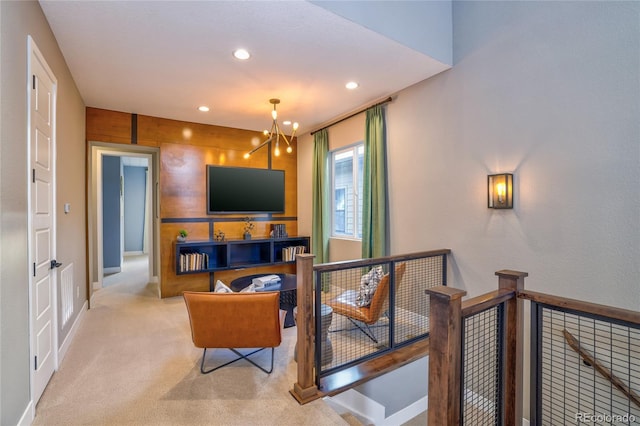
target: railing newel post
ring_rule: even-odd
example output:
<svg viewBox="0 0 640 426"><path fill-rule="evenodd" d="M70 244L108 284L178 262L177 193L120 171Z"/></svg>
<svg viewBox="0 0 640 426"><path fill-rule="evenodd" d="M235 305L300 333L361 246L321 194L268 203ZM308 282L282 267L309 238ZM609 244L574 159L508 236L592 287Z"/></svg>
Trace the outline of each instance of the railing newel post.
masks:
<svg viewBox="0 0 640 426"><path fill-rule="evenodd" d="M440 286L425 291L430 297L430 315L429 319L430 331L428 394L428 419L427 424L431 426L447 426L460 424L461 416L461 368L462 322L461 313L462 297L466 295L466 291L450 287Z"/></svg>
<svg viewBox="0 0 640 426"><path fill-rule="evenodd" d="M512 290L516 293L514 297L506 302L505 322L504 385L504 425L522 425L523 413L523 367L524 329L524 313L523 300L517 296L524 288L524 281L529 273L509 270L502 270L495 273L498 278L498 288Z"/></svg>
<svg viewBox="0 0 640 426"><path fill-rule="evenodd" d="M313 259L316 257L312 254L298 254L296 258L297 290L297 313L296 317L297 339L297 381L290 392L301 404L317 398L318 390L314 378L314 371L315 327L314 314Z"/></svg>

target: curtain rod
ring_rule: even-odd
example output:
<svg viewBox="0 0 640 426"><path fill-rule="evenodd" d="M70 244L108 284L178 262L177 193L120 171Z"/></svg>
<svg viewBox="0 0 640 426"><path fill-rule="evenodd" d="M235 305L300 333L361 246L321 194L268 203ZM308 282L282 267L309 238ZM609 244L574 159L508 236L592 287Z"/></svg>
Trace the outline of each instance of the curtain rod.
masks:
<svg viewBox="0 0 640 426"><path fill-rule="evenodd" d="M369 106L352 113L346 116L328 124L319 129L310 132L310 136L317 132L324 129L328 128L348 119L353 117L361 113L366 111L371 108L388 103L392 101L392 97L391 96L381 101Z"/></svg>

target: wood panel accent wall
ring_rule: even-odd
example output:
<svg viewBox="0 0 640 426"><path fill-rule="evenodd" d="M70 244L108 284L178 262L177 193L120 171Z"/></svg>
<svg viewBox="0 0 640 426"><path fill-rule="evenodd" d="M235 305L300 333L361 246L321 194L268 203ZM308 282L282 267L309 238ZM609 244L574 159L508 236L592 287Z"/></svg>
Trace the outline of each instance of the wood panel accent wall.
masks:
<svg viewBox="0 0 640 426"><path fill-rule="evenodd" d="M136 145L158 147L160 151L159 192L160 200L160 247L161 269L160 284L162 297L179 296L185 290L208 291L211 278L207 273L177 276L175 272L175 239L180 229L187 229L190 240L210 239L219 229L224 232L228 240L243 238L244 215L206 215L206 164L245 167L268 168L269 153L266 147L253 154L248 160L242 156L252 148L252 141L261 141L265 138L260 132L139 115L133 118L132 114L87 107L86 113L86 142L93 141L121 144L131 144L132 118L137 124ZM254 238L268 237L271 223L285 223L290 236L297 236L297 139L292 142L293 154L282 153L279 157L271 156L271 168L285 170L285 214L257 214L253 234ZM243 273L236 271L217 273L215 279L223 279L250 273L261 273L260 268ZM291 265L285 265L277 271L291 272Z"/></svg>

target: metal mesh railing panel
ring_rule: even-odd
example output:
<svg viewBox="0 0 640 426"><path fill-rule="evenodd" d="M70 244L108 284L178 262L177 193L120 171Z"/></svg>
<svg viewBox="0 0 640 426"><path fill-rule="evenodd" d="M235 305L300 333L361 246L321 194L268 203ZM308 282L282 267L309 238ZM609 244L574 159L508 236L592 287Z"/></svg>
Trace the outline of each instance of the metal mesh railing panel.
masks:
<svg viewBox="0 0 640 426"><path fill-rule="evenodd" d="M545 306L541 308L539 339L540 350L539 371L539 403L538 414L541 424L568 425L588 423L602 425L640 424L640 407L605 377L607 371L632 393L640 394L640 329L574 313L565 312L560 309ZM606 373L599 372L595 364L599 365Z"/></svg>
<svg viewBox="0 0 640 426"><path fill-rule="evenodd" d="M316 297L320 297L320 311L325 310L320 329L319 351L322 360L318 370L319 377L348 367L392 349L398 346L427 336L429 331L429 300L424 291L430 287L445 285L446 272L444 268L446 255L389 260L365 266L350 267L347 263L342 269L327 271L316 271ZM383 274L389 274L389 290L383 299L383 305L379 316L375 316L375 321L363 321L360 317L357 306L346 307L335 302L338 301L353 302L360 290L362 276L378 265L383 268ZM396 303L391 306L392 299Z"/></svg>
<svg viewBox="0 0 640 426"><path fill-rule="evenodd" d="M331 323L327 331L327 340L321 342L320 352L327 351L324 347L330 344L332 349L331 361L321 365L321 371L325 371L352 363L357 360L370 356L389 347L389 322L387 317L383 316L375 324L367 325L359 321L355 320L357 307L353 306L351 315L341 315L337 310L331 312ZM385 263L368 266L344 269L336 271L322 272L319 277L323 290L320 295L324 306L335 305L337 299L347 303L354 302L360 288L361 277L374 267L381 265L386 272L389 266ZM370 333L378 342L374 342L366 333ZM388 295L386 299L388 305Z"/></svg>
<svg viewBox="0 0 640 426"><path fill-rule="evenodd" d="M405 268L402 280L398 281L395 296L394 344L398 345L429 334L429 296L425 294L426 289L444 285L444 280L442 264L443 260L442 256L431 257L411 260L404 262Z"/></svg>
<svg viewBox="0 0 640 426"><path fill-rule="evenodd" d="M461 393L461 416L464 425L500 425L501 413L501 377L502 373L501 364L504 332L503 327L503 319L504 303L493 307L468 317L463 318L462 386Z"/></svg>

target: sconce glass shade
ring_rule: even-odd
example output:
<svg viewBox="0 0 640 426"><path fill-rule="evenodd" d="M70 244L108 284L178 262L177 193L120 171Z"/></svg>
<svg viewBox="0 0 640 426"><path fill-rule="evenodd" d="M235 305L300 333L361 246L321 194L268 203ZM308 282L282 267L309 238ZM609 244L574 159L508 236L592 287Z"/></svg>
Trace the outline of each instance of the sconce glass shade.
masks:
<svg viewBox="0 0 640 426"><path fill-rule="evenodd" d="M501 174L488 175L488 208L499 209L513 209L513 174L505 173Z"/></svg>

